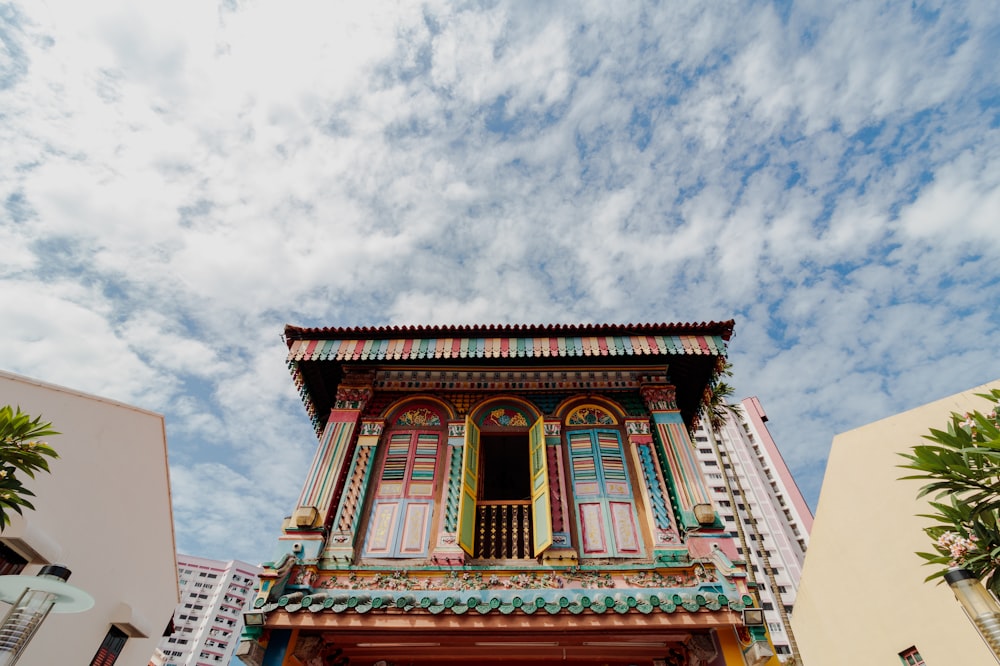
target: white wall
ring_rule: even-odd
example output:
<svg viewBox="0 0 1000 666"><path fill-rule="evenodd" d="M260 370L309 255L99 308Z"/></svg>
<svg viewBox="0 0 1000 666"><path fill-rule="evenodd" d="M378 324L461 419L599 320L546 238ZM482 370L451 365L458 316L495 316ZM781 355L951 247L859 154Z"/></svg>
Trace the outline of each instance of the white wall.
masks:
<svg viewBox="0 0 1000 666"><path fill-rule="evenodd" d="M0 371L0 404L19 405L23 411L48 421L63 434L46 438L61 457L51 463L52 472L25 482L38 496L32 500L38 510L25 512L24 518L13 515L12 524L0 535L0 539L23 538L56 562L68 566L73 572L69 582L96 597L95 607L81 614L51 614L21 658L18 666L88 665L113 622L129 621L147 632L149 638L130 638L115 666L137 666L147 664L178 600L173 526L163 416L137 408ZM41 566L29 565L24 573L34 575Z"/></svg>

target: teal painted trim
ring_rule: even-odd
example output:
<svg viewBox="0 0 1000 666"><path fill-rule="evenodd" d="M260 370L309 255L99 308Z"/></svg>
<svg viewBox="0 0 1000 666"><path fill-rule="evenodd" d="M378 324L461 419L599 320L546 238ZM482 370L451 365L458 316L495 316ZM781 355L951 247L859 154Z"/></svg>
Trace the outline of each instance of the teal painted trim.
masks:
<svg viewBox="0 0 1000 666"><path fill-rule="evenodd" d="M685 425L682 417L679 411L655 411L651 413L651 420L657 424L667 424L669 423Z"/></svg>
<svg viewBox="0 0 1000 666"><path fill-rule="evenodd" d="M669 530L671 526L667 501L663 494L656 471L650 448L644 444L636 447L639 455L642 474L651 499L651 507L656 527L662 530Z"/></svg>
<svg viewBox="0 0 1000 666"><path fill-rule="evenodd" d="M347 477L346 487L354 476L360 453L362 448L369 448L373 449L369 458L367 467L364 471L361 487L357 501L359 505L355 511L350 524L350 532L353 538L357 535L361 515L364 507L361 505L367 495L367 491L374 463L377 453L377 447L367 447L355 446L351 464ZM333 523L334 527L339 524L344 510L347 498L342 495Z"/></svg>
<svg viewBox="0 0 1000 666"><path fill-rule="evenodd" d="M453 534L457 532L457 526L462 468L462 457L461 452L464 445L464 438L449 438L448 446L451 457L450 466L448 472L448 489L445 501L445 520L444 531Z"/></svg>
<svg viewBox="0 0 1000 666"><path fill-rule="evenodd" d="M424 591L418 601L412 594L404 594L394 597L391 590L372 590L365 593L336 594L312 609L296 604L269 604L264 613L283 608L289 613L331 611L335 613L354 612L359 613L384 612L390 609L438 614L446 611L461 615L473 609L484 615L497 611L505 615L517 612L528 614L544 611L550 614L565 612L575 614L586 612L599 613L612 612L623 614L634 608L645 614L656 612L672 613L681 608L689 612L732 610L739 611L749 606L749 597L708 593L700 586L693 588L640 588L617 589L589 596L595 590L550 590Z"/></svg>
<svg viewBox="0 0 1000 666"><path fill-rule="evenodd" d="M260 638L263 633L263 627L250 627L244 626L240 636L240 641L249 640L255 641Z"/></svg>

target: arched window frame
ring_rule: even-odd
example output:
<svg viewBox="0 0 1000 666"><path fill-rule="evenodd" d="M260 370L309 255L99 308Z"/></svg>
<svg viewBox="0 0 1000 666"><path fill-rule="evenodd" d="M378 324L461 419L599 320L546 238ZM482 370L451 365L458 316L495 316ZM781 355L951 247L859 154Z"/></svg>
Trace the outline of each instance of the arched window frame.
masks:
<svg viewBox="0 0 1000 666"><path fill-rule="evenodd" d="M426 397L415 397L391 406L386 411L386 425L378 445L377 464L370 491L369 514L362 555L366 559L424 558L428 556L443 473L443 453L447 444L447 425L454 411L438 400Z"/></svg>
<svg viewBox="0 0 1000 666"><path fill-rule="evenodd" d="M639 502L641 495L637 483L639 478L630 457L629 441L624 426L625 414L618 406L602 400L576 398L561 404L556 413L561 417L567 477L571 489L570 498L580 556L584 558L644 558L648 552L649 544Z"/></svg>

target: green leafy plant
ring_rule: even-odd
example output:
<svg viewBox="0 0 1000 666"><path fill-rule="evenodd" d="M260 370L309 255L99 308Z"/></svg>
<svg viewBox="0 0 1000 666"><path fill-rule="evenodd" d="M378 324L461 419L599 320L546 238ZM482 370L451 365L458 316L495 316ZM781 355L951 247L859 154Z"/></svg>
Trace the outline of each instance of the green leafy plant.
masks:
<svg viewBox="0 0 1000 666"><path fill-rule="evenodd" d="M941 578L951 566L969 569L996 594L1000 594L1000 474L1000 420L996 403L991 412L974 411L966 414L952 413L946 430L933 429L923 438L932 443L913 446L912 453L900 454L909 461L900 467L919 472L902 478L928 481L918 493L918 497L933 496L929 504L935 512L921 515L935 522L924 530L933 542L934 552L917 552L929 564L940 568L926 580ZM989 393L976 395L1000 404L1000 388Z"/></svg>
<svg viewBox="0 0 1000 666"><path fill-rule="evenodd" d="M10 406L2 406L0 410L0 532L10 523L9 511L13 510L19 514L23 514L23 508L35 509L26 496L34 496L33 492L24 487L17 473L22 472L34 479L37 470L50 472L47 458L58 458L57 452L39 438L60 433L52 429L52 423L42 421L40 416L33 418L18 408L14 409Z"/></svg>
<svg viewBox="0 0 1000 666"><path fill-rule="evenodd" d="M709 424L716 431L722 428L727 416L735 413L736 405L729 402L734 393L734 387L725 380L732 377L732 364L724 358L719 367L716 378L706 402L706 408Z"/></svg>

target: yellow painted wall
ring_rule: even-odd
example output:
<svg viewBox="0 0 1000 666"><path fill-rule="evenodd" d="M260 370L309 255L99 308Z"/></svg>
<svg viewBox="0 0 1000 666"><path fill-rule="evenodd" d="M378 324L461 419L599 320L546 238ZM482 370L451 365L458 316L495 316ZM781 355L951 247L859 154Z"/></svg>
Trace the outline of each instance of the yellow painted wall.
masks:
<svg viewBox="0 0 1000 666"><path fill-rule="evenodd" d="M922 582L933 570L912 553L932 548L922 528L929 522L915 515L927 512L926 500L914 499L921 482L897 480L907 472L896 466L905 461L896 455L919 443L930 427L943 428L952 412L989 409L989 402L974 395L1000 386L997 381L836 436L833 441L792 621L805 666L864 664L894 666L900 663L897 653L915 645L929 666L994 666L998 664L966 617L947 586Z"/></svg>
<svg viewBox="0 0 1000 666"><path fill-rule="evenodd" d="M743 646L741 645L734 629L730 628L720 628L717 634L725 661L728 666L745 666L746 662L743 656ZM765 666L781 666L781 662L775 656L766 662Z"/></svg>

